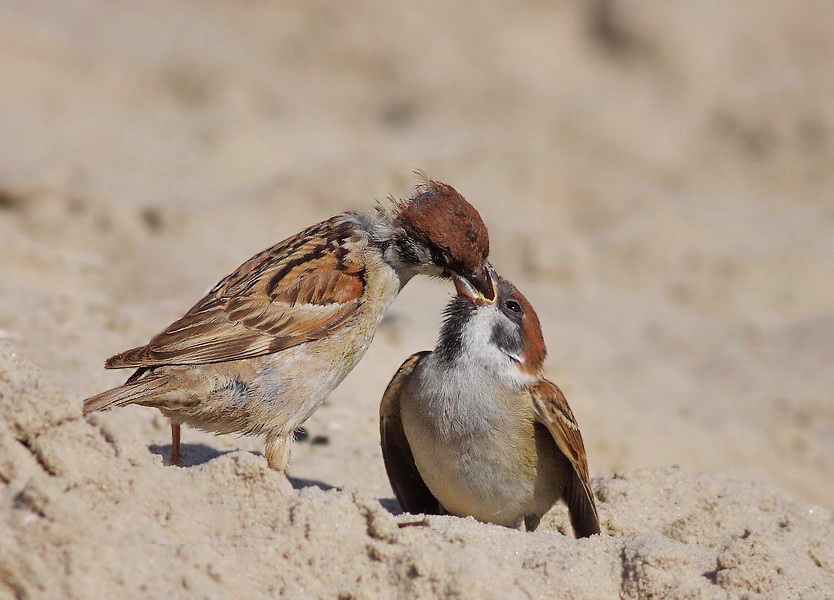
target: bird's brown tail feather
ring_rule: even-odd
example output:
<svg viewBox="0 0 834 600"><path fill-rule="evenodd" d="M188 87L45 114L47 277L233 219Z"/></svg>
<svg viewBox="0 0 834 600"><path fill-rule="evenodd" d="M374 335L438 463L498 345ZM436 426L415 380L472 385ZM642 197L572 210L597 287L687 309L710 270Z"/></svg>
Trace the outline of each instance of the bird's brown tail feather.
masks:
<svg viewBox="0 0 834 600"><path fill-rule="evenodd" d="M123 385L90 397L84 400L83 415L115 406L123 406L137 402L153 394L168 383L168 377L150 377L133 382L129 382Z"/></svg>
<svg viewBox="0 0 834 600"><path fill-rule="evenodd" d="M576 474L569 479L566 489L565 499L569 509L570 518L576 538L588 537L601 532L598 515L590 485L585 485Z"/></svg>

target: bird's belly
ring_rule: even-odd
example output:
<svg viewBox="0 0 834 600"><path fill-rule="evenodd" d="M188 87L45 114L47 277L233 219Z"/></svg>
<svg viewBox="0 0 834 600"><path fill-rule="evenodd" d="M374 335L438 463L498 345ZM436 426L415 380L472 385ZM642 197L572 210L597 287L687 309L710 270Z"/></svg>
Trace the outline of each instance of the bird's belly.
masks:
<svg viewBox="0 0 834 600"><path fill-rule="evenodd" d="M280 359L264 365L259 371L255 381L262 391L263 402L255 408L266 429L288 433L305 422L356 365L365 353L373 336L373 330L364 335L336 336L301 346L295 356L282 354ZM326 355L330 359L322 360Z"/></svg>
<svg viewBox="0 0 834 600"><path fill-rule="evenodd" d="M464 440L458 439L450 443L447 439L425 434L425 428L409 428L406 421L406 432L419 471L429 489L448 512L460 516L472 516L478 520L514 527L525 515L534 514L541 516L559 496L554 479L537 477L539 469L535 442L532 436L497 435L492 431L485 435L470 435Z"/></svg>
<svg viewBox="0 0 834 600"><path fill-rule="evenodd" d="M353 328L351 336L335 336L289 348L278 353L245 360L204 366L201 376L210 382L208 395L197 402L165 412L174 420L202 429L219 433L265 434L287 435L308 419L353 368L364 354L373 336L373 328L369 331Z"/></svg>

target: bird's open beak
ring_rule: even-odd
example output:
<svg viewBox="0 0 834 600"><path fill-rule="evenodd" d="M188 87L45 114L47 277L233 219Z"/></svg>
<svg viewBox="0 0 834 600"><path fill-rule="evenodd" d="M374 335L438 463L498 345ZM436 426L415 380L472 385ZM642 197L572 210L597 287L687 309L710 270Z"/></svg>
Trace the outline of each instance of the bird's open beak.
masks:
<svg viewBox="0 0 834 600"><path fill-rule="evenodd" d="M452 274L456 290L459 294L464 296L476 303L492 304L495 300L497 294L495 274L491 266L487 263L481 270L464 277L455 273Z"/></svg>

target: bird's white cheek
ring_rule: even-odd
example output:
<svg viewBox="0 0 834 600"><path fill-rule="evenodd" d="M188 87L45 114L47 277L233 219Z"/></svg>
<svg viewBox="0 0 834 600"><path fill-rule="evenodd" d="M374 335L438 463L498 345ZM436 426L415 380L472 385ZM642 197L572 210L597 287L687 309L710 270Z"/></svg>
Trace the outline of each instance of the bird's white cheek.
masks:
<svg viewBox="0 0 834 600"><path fill-rule="evenodd" d="M495 342L493 336L493 328L500 318L490 306L478 307L478 312L468 323L463 333L464 350L463 355L474 371L484 373L515 389L522 389L534 383L538 379L526 373L521 368L524 364L524 357L507 349L500 348Z"/></svg>

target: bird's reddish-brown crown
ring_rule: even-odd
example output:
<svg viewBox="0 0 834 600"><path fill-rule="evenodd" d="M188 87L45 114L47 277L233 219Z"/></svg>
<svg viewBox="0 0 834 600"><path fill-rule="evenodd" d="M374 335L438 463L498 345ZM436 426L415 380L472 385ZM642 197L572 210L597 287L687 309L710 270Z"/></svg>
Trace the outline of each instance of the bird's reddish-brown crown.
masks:
<svg viewBox="0 0 834 600"><path fill-rule="evenodd" d="M489 252L489 243L488 232L477 210L468 202L451 186L428 178L425 174L417 172L421 180L416 189L416 194L409 199L398 204L395 216L395 224L405 229L417 238L447 253L451 267L464 272L471 272L480 269L486 262Z"/></svg>

